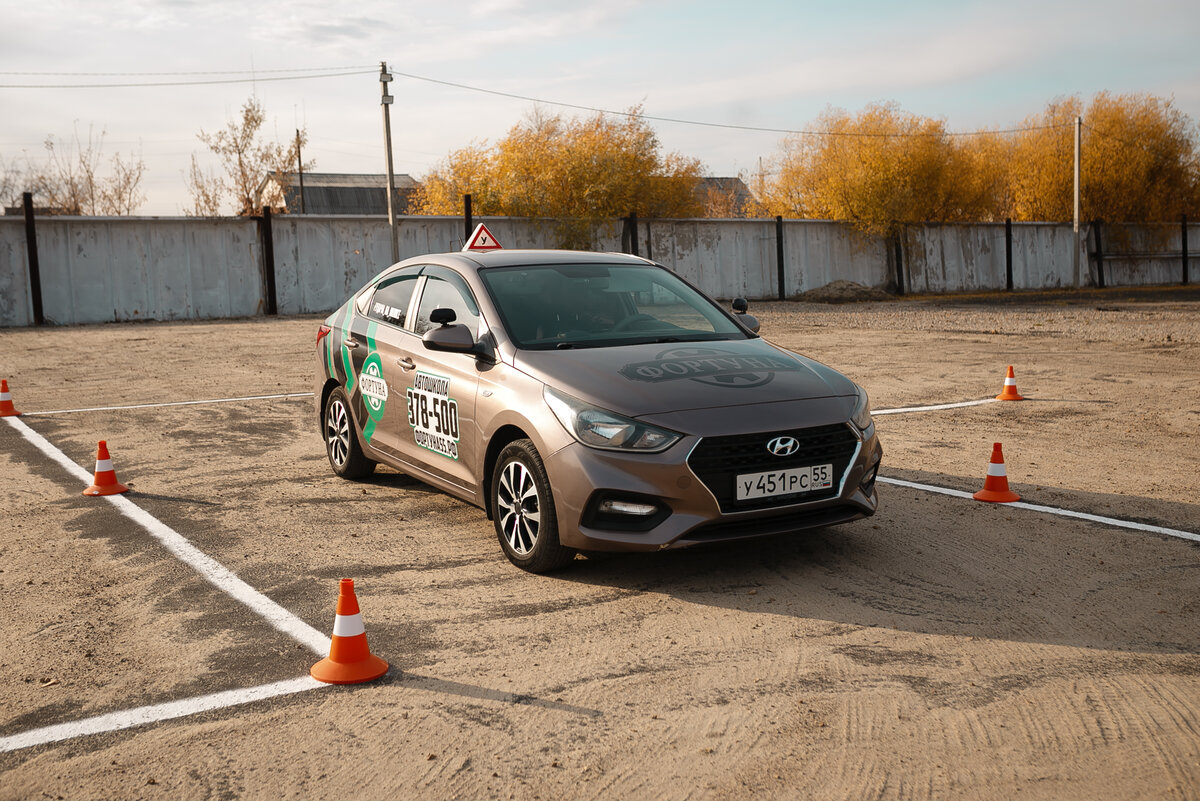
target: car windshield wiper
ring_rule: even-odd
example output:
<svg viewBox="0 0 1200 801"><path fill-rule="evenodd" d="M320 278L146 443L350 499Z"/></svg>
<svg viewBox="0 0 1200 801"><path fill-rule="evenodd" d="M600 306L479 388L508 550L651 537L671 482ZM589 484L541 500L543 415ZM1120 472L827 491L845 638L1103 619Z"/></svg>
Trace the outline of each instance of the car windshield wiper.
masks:
<svg viewBox="0 0 1200 801"><path fill-rule="evenodd" d="M686 342L709 341L724 341L731 338L727 335L716 333L701 333L681 336L674 335L659 337L647 341L656 344Z"/></svg>

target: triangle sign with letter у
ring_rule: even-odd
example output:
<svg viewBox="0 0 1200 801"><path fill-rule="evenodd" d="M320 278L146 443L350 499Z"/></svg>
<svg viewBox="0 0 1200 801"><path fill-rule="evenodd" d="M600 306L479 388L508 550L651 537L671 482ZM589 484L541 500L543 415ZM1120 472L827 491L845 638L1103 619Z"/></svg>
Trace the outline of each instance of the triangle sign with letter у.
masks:
<svg viewBox="0 0 1200 801"><path fill-rule="evenodd" d="M462 250L465 251L489 251L503 248L483 223L479 223L475 229Z"/></svg>

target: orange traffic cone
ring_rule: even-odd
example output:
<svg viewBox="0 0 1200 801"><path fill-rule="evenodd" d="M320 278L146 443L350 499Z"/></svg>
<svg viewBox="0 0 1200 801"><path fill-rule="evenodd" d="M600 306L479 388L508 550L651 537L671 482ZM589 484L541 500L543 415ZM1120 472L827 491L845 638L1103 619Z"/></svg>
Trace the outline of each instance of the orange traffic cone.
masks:
<svg viewBox="0 0 1200 801"><path fill-rule="evenodd" d="M344 578L340 580L334 627L329 656L312 666L309 674L319 681L336 684L347 684L367 682L380 677L388 671L389 666L386 661L370 653L352 579Z"/></svg>
<svg viewBox="0 0 1200 801"><path fill-rule="evenodd" d="M1019 394L1017 390L1013 366L1009 365L1007 369L1007 373L1001 394L995 397L998 400L1017 401L1025 399Z"/></svg>
<svg viewBox="0 0 1200 801"><path fill-rule="evenodd" d="M993 451L991 456L983 489L977 492L972 496L977 500L998 503L1006 503L1020 500L1020 496L1009 489L1001 443L994 443Z"/></svg>
<svg viewBox="0 0 1200 801"><path fill-rule="evenodd" d="M82 494L92 496L105 496L128 492L130 488L117 481L115 473L105 440L100 440L98 444L94 480L93 484L84 490Z"/></svg>
<svg viewBox="0 0 1200 801"><path fill-rule="evenodd" d="M13 416L18 416L22 413L16 410L12 401L7 382L7 380L0 379L0 417Z"/></svg>

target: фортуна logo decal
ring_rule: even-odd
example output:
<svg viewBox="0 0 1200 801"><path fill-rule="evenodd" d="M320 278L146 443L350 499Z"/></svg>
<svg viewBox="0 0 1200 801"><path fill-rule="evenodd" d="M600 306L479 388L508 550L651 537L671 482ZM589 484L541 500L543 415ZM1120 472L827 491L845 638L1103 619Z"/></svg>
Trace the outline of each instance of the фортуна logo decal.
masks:
<svg viewBox="0 0 1200 801"><path fill-rule="evenodd" d="M801 365L775 355L748 356L708 347L680 347L662 351L655 360L626 364L619 372L628 379L653 383L689 379L714 386L734 388L749 388L762 386L773 380L776 372L801 370Z"/></svg>
<svg viewBox="0 0 1200 801"><path fill-rule="evenodd" d="M378 353L371 353L365 360L359 376L358 386L369 415L377 422L382 419L386 402L388 397L388 387L386 381L383 377L381 360Z"/></svg>

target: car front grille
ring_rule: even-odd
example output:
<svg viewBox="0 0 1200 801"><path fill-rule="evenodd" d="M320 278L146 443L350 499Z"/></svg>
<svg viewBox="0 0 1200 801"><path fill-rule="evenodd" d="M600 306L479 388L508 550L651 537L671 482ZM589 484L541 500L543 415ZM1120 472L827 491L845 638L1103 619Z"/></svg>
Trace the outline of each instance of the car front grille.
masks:
<svg viewBox="0 0 1200 801"><path fill-rule="evenodd" d="M857 449L858 439L846 423L808 428L703 438L688 458L688 466L705 484L717 499L723 512L735 512L831 498L837 495L841 480ZM832 463L834 479L832 488L814 492L798 493L737 501L735 482L738 475L818 465ZM766 447L769 442L779 436L791 436L800 444L797 452L787 457L774 456Z"/></svg>

